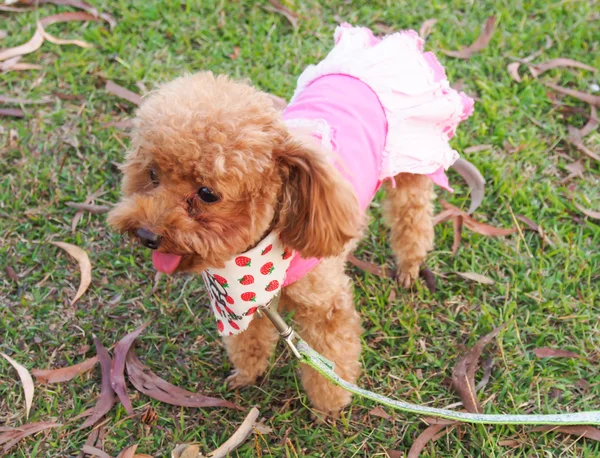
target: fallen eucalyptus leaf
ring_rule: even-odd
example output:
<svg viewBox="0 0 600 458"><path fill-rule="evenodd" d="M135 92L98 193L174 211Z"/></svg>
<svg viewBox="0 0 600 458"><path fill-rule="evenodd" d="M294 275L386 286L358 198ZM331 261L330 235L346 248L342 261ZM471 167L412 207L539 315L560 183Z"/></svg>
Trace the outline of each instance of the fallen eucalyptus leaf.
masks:
<svg viewBox="0 0 600 458"><path fill-rule="evenodd" d="M172 458L199 458L200 454L200 449L198 445L194 444L189 445L187 444L180 444L176 448L172 450L171 455Z"/></svg>
<svg viewBox="0 0 600 458"><path fill-rule="evenodd" d="M242 444L249 436L252 432L259 415L259 410L255 407L253 407L248 414L238 429L228 440L215 450L207 455L210 458L223 458Z"/></svg>
<svg viewBox="0 0 600 458"><path fill-rule="evenodd" d="M21 381L23 387L25 399L26 407L26 418L28 418L32 404L35 389L33 381L31 375L27 369L12 358L4 353L0 351L0 355L4 357L14 368L17 372Z"/></svg>
<svg viewBox="0 0 600 458"><path fill-rule="evenodd" d="M66 202L65 205L69 207L77 209L77 210L86 211L94 215L106 213L110 211L111 207L107 205L99 205L89 204L78 202Z"/></svg>
<svg viewBox="0 0 600 458"><path fill-rule="evenodd" d="M106 83L105 90L108 92L137 106L141 105L142 101L142 97L138 94L123 87L117 84L112 81L108 80Z"/></svg>
<svg viewBox="0 0 600 458"><path fill-rule="evenodd" d="M522 80L518 72L520 66L520 62L513 62L507 65L507 70L512 79L517 82L520 83Z"/></svg>
<svg viewBox="0 0 600 458"><path fill-rule="evenodd" d="M597 69L595 68L575 60L568 58L555 58L540 64L532 65L528 66L531 73L534 78L536 78L543 73L551 69L563 67L573 67L591 71L596 73Z"/></svg>
<svg viewBox="0 0 600 458"><path fill-rule="evenodd" d="M88 256L86 252L78 246L62 242L50 242L54 245L66 251L70 255L78 261L81 274L80 284L77 293L69 305L73 305L86 291L91 283L92 275L91 276L92 267Z"/></svg>
<svg viewBox="0 0 600 458"><path fill-rule="evenodd" d="M533 351L536 357L539 358L582 358L582 356L576 353L570 351L545 347L540 348L535 348Z"/></svg>
<svg viewBox="0 0 600 458"><path fill-rule="evenodd" d="M117 344L114 351L114 357L111 364L110 377L111 385L114 391L118 396L125 409L129 415L133 415L133 408L130 400L128 396L124 375L125 365L128 352L135 340L146 328L151 323L147 322L121 339Z"/></svg>
<svg viewBox="0 0 600 458"><path fill-rule="evenodd" d="M36 379L36 381L42 384L48 384L59 383L69 381L78 376L92 369L98 361L98 357L93 357L83 361L83 362L70 366L56 369L48 369L44 370L36 369L32 369L31 373Z"/></svg>
<svg viewBox="0 0 600 458"><path fill-rule="evenodd" d="M241 410L237 405L225 400L206 396L188 391L173 385L160 378L139 360L132 348L127 355L126 364L128 378L131 383L137 390L153 399L172 405L187 407L226 407Z"/></svg>
<svg viewBox="0 0 600 458"><path fill-rule="evenodd" d="M557 85L549 82L545 82L544 84L557 92L562 94L571 96L587 103L596 107L600 106L600 96L597 96L590 94L574 90Z"/></svg>
<svg viewBox="0 0 600 458"><path fill-rule="evenodd" d="M467 213L471 214L480 206L484 196L485 179L484 178L475 165L463 158L458 158L452 166L452 167L467 183L471 191L471 203Z"/></svg>
<svg viewBox="0 0 600 458"><path fill-rule="evenodd" d="M464 218L460 215L456 215L453 217L454 227L454 232L452 248L452 255L455 256L460 246L462 234L463 222Z"/></svg>
<svg viewBox="0 0 600 458"><path fill-rule="evenodd" d="M530 431L535 432L549 431L550 432L558 432L575 436L588 438L596 441L600 441L600 430L597 428L589 426L553 426L550 425L546 426L540 426L532 428Z"/></svg>
<svg viewBox="0 0 600 458"><path fill-rule="evenodd" d="M378 417L383 418L387 420L391 420L392 416L387 413L381 406L377 406L375 407L369 411L369 415Z"/></svg>
<svg viewBox="0 0 600 458"><path fill-rule="evenodd" d="M15 108L1 108L0 106L0 118L1 116L10 117L15 117L22 118L26 115L25 114L21 109Z"/></svg>
<svg viewBox="0 0 600 458"><path fill-rule="evenodd" d="M350 263L363 270L372 274L383 278L387 277L394 278L395 274L392 270L385 267L381 267L369 262L361 260L351 254L347 258Z"/></svg>
<svg viewBox="0 0 600 458"><path fill-rule="evenodd" d="M91 455L95 457L102 458L110 458L112 457L105 452L104 451L92 446L88 445L84 445L82 449L82 452L88 455Z"/></svg>
<svg viewBox="0 0 600 458"><path fill-rule="evenodd" d="M102 345L98 339L94 337L94 343L96 347L97 355L101 368L101 393L95 406L89 410L89 415L85 422L78 429L78 430L86 428L93 425L102 418L110 411L115 402L114 392L112 387L110 378L111 374L111 358L107 350ZM75 417L78 418L84 414Z"/></svg>
<svg viewBox="0 0 600 458"><path fill-rule="evenodd" d="M463 151L468 154L483 151L485 151L490 149L494 146L490 144L482 144L480 145L476 145L469 147L465 148Z"/></svg>
<svg viewBox="0 0 600 458"><path fill-rule="evenodd" d="M457 275L463 278L479 283L488 285L492 285L496 282L490 278L481 274L479 274L471 272L453 272Z"/></svg>
<svg viewBox="0 0 600 458"><path fill-rule="evenodd" d="M600 220L600 211L596 211L590 210L582 206L575 202L574 201L574 206L580 211L587 216L593 219L597 219Z"/></svg>
<svg viewBox="0 0 600 458"><path fill-rule="evenodd" d="M484 49L490 41L494 32L496 23L496 16L489 16L487 19L482 31L474 43L471 45L458 51L454 51L442 50L443 53L449 56L464 59L468 59L474 54Z"/></svg>
<svg viewBox="0 0 600 458"><path fill-rule="evenodd" d="M61 424L53 422L35 422L33 423L26 424L16 428L5 428L4 432L0 433L0 443L3 447L1 451L5 453L23 439L46 429L63 426Z"/></svg>
<svg viewBox="0 0 600 458"><path fill-rule="evenodd" d="M483 411L479 402L476 394L475 375L483 349L489 343L504 329L505 325L502 325L480 339L473 348L468 351L458 362L453 371L452 376L452 385L459 395L466 410L471 413L482 413Z"/></svg>
<svg viewBox="0 0 600 458"><path fill-rule="evenodd" d="M421 39L425 40L430 34L434 26L437 22L437 19L435 19L431 18L424 21L421 26L419 30L419 35Z"/></svg>
<svg viewBox="0 0 600 458"><path fill-rule="evenodd" d="M447 424L434 424L427 427L414 441L408 453L407 458L418 458L426 446L430 441L434 441L438 433L444 430L451 425Z"/></svg>
<svg viewBox="0 0 600 458"><path fill-rule="evenodd" d="M264 9L268 11L277 13L283 15L287 19L294 29L298 29L298 14L286 7L276 0L269 0L269 3L273 6L263 6Z"/></svg>
<svg viewBox="0 0 600 458"><path fill-rule="evenodd" d="M505 236L517 232L517 228L506 229L498 228L475 220L467 213L442 199L440 199L440 203L445 210L452 210L457 214L463 216L465 226L472 231L482 235L491 236Z"/></svg>
<svg viewBox="0 0 600 458"><path fill-rule="evenodd" d="M111 31L116 25L116 21L113 16L107 13L99 13L97 9L83 1L75 0L19 0L15 4L29 6L36 6L39 4L49 3L58 5L71 6L85 11L98 18L105 20L109 24Z"/></svg>

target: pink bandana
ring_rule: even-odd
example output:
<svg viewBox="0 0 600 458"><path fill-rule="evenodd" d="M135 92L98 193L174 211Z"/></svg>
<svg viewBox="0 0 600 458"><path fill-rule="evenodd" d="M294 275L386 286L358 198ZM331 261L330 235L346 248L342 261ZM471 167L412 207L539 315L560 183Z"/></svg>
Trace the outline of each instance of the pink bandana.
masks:
<svg viewBox="0 0 600 458"><path fill-rule="evenodd" d="M223 269L210 268L202 273L209 296L211 308L216 318L218 331L221 336L235 335L246 330L257 309L262 306L266 306L280 290L285 281L286 273L293 255L293 251L283 246L277 233L272 232L255 247L248 251L229 260Z"/></svg>

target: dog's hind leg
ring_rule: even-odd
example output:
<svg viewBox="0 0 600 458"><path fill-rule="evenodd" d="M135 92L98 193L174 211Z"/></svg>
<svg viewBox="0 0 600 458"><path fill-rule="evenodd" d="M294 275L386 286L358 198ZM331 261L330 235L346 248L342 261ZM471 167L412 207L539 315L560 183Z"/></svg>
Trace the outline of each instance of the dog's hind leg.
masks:
<svg viewBox="0 0 600 458"><path fill-rule="evenodd" d="M279 336L275 328L267 317L256 317L251 321L247 330L235 336L224 337L223 340L230 360L234 366L234 370L227 380L228 387L232 389L248 385L253 384L259 376L263 374L267 369L269 360Z"/></svg>
<svg viewBox="0 0 600 458"><path fill-rule="evenodd" d="M384 220L391 231L391 247L397 259L398 269L398 283L404 287L410 287L418 276L420 267L424 261L428 252L433 248L434 230L432 221L433 213L433 183L428 176L403 173L395 177L395 188L387 181L385 185L386 197L383 208Z"/></svg>
<svg viewBox="0 0 600 458"><path fill-rule="evenodd" d="M360 337L362 330L359 316L354 307L351 280L344 272L345 256L325 259L312 271L300 280L284 289L285 306L294 310L294 320L297 325L296 330L304 340L323 356L335 363L335 372L347 381L355 382L360 372L360 364L359 360L361 349ZM319 374L308 366L301 365L301 379L309 399L317 412L317 417L326 417L337 418L339 411L351 402L351 394L327 381Z"/></svg>

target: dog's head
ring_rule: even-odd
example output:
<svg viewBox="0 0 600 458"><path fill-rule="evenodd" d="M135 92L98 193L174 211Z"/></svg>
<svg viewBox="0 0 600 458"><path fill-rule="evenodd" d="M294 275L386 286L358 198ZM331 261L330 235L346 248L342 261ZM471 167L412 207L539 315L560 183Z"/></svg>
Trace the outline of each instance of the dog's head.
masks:
<svg viewBox="0 0 600 458"><path fill-rule="evenodd" d="M222 267L224 262L254 246L271 230L279 231L284 244L306 257L325 257L339 254L347 242L357 235L358 206L351 187L317 149L291 136L282 121L280 111L275 108L271 97L244 83L235 82L224 76L202 73L180 78L166 84L148 98L138 111L132 146L123 168L122 199L110 213L109 222L113 227L140 240L143 245L156 251L153 257L156 268L165 271L201 271L208 267Z"/></svg>

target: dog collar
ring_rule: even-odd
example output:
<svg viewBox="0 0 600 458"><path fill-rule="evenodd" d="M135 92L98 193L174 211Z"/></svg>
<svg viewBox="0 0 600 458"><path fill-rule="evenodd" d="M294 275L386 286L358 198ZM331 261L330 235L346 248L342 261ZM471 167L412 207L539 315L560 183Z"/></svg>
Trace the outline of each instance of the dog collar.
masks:
<svg viewBox="0 0 600 458"><path fill-rule="evenodd" d="M255 247L242 254L238 255L226 262L224 268L208 268L202 274L208 292L211 308L215 316L218 331L221 336L226 336L238 334L246 330L258 308L267 305L280 291L293 255L293 251L282 244L278 233L272 231Z"/></svg>

